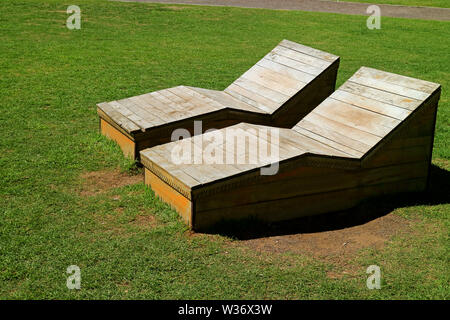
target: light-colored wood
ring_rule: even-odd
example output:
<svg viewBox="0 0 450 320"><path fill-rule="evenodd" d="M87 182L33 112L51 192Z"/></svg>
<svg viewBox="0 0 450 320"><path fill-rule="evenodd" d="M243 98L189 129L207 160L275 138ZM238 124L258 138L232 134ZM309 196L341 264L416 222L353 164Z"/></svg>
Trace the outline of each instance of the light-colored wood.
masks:
<svg viewBox="0 0 450 320"><path fill-rule="evenodd" d="M135 159L135 142L127 137L126 136L103 119L100 119L100 129L102 134L114 141L119 145L123 152L125 156Z"/></svg>
<svg viewBox="0 0 450 320"><path fill-rule="evenodd" d="M151 187L152 189L159 198L165 202L170 204L181 216L185 223L192 227L192 205L191 201L176 191L168 185L157 176L147 169L145 169L145 184Z"/></svg>
<svg viewBox="0 0 450 320"><path fill-rule="evenodd" d="M180 189L192 203L192 229L205 230L222 220L239 219L253 217L266 221L278 221L351 208L367 198L402 192L423 191L427 184L431 159L435 120L440 92L440 86L371 69L361 68L356 75L296 124L292 129L278 128L278 144L264 133L272 128L261 125L242 123L206 134L145 150L143 153L150 164L143 164L150 169L160 163L166 170L154 174L164 181L175 191ZM227 140L220 143L224 155L230 156L235 162L242 154L245 160L251 160L261 141L266 142L271 150L278 148L278 159L258 159L256 164L247 163L243 164L234 163L225 165L204 163L172 165L169 157L172 149L186 142L203 159L202 153L211 135L227 136L226 131L240 129L241 148L227 148ZM269 164L279 164L278 172L274 175L262 175L260 169ZM196 182L190 188L183 181L183 174ZM405 98L404 93L415 97ZM436 88L430 94L430 88Z"/></svg>
<svg viewBox="0 0 450 320"><path fill-rule="evenodd" d="M138 151L163 143L169 142L172 131L177 128L185 128L192 133L193 121L203 121L203 129L221 128L241 122L284 127L291 127L321 102L334 90L339 62L339 57L319 50L284 40L274 49L223 91L217 91L185 86L179 86L106 103L97 104L99 116L136 143L135 147ZM138 152L135 156L139 159Z"/></svg>

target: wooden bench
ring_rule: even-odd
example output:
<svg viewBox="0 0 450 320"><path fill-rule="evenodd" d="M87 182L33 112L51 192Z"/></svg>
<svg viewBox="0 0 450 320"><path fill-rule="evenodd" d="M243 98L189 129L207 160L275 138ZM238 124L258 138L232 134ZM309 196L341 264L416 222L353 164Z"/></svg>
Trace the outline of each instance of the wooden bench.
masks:
<svg viewBox="0 0 450 320"><path fill-rule="evenodd" d="M264 126L244 123L199 136L158 146L141 151L141 159L145 169L145 181L159 197L173 206L194 230L205 230L221 220L238 219L252 216L265 221L278 221L351 208L367 198L399 192L421 191L426 188L432 152L436 113L441 90L440 85L369 68L363 67L336 91L290 129L279 128L279 145L261 134L270 129ZM276 175L261 175L260 168L272 162L260 158L258 163L230 164L173 164L173 149L189 142L194 147L205 146L217 132L224 133L231 128L239 128L266 141L274 148L279 147L279 169ZM239 153L234 149L223 148L224 156L230 154L234 157Z"/></svg>
<svg viewBox="0 0 450 320"><path fill-rule="evenodd" d="M171 141L172 132L176 129L183 128L194 134L194 120L201 121L203 131L213 128L220 129L241 122L270 125L290 128L334 91L340 57L283 39L280 44L223 91L219 91L185 86L180 86L115 101L99 103L97 109L102 134L116 141L127 156L138 159L140 150Z"/></svg>

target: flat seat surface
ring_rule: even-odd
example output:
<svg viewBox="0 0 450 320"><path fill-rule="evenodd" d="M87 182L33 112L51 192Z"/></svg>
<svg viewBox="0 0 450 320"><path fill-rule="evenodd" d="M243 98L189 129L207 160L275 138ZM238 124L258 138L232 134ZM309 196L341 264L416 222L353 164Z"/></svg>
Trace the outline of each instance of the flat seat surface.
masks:
<svg viewBox="0 0 450 320"><path fill-rule="evenodd" d="M184 86L180 86L171 88L111 102L99 104L99 107L114 121L120 123L121 118L125 118L130 123L128 128L124 127L128 132L130 128L142 131L169 123L224 109L226 106L197 91L193 88Z"/></svg>
<svg viewBox="0 0 450 320"><path fill-rule="evenodd" d="M338 156L344 157L349 155L315 140L289 129L272 128L244 123L232 126L180 141L173 142L153 147L142 151L141 155L176 177L190 187L208 183L258 168L276 162L310 153L311 154ZM190 148L190 156L182 163L178 163L173 157L177 155L181 155L180 150L184 143L184 148ZM221 155L220 160L215 163L206 160L211 150L220 148ZM268 152L259 154L260 143L266 144ZM278 130L277 141L273 139L270 129ZM236 135L228 137L227 130L236 130ZM234 144L232 149L227 143L234 138ZM239 138L245 140L245 145L237 143ZM270 151L279 150L275 153Z"/></svg>

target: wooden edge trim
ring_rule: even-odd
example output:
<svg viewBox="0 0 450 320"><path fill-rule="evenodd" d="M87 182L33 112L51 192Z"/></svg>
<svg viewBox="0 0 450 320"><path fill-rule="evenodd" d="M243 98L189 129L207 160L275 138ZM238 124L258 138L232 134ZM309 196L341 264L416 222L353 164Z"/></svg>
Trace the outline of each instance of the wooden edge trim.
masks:
<svg viewBox="0 0 450 320"><path fill-rule="evenodd" d="M191 194L191 188L189 187L169 173L150 160L146 157L141 155L141 163L147 170L155 175L164 182L185 197L190 200L192 199Z"/></svg>
<svg viewBox="0 0 450 320"><path fill-rule="evenodd" d="M131 140L136 141L134 132L140 132L140 130L135 131L131 132L126 131L125 129L121 127L112 119L102 110L98 107L97 108L97 112L98 116L116 129L126 136Z"/></svg>
<svg viewBox="0 0 450 320"><path fill-rule="evenodd" d="M178 192L173 187L169 185L163 180L152 172L147 168L145 168L145 184L151 187L155 194L157 196L176 210L185 222L192 228L193 224L193 206L191 200L187 198L183 195Z"/></svg>
<svg viewBox="0 0 450 320"><path fill-rule="evenodd" d="M280 162L280 170L288 170L294 167L298 167L302 166L309 167L319 167L335 169L355 170L360 168L360 159L354 159L323 156L308 153L297 157L284 160ZM240 187L241 186L249 181L257 181L264 178L260 171L261 167L260 167L247 171L222 179L211 182L210 183L198 186L192 188L192 195L193 199L219 193L228 190Z"/></svg>

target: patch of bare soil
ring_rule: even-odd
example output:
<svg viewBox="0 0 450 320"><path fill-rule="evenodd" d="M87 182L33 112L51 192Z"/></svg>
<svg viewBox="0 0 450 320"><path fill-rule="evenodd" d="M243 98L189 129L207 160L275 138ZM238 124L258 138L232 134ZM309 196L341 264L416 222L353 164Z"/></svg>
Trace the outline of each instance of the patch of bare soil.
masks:
<svg viewBox="0 0 450 320"><path fill-rule="evenodd" d="M84 173L81 177L83 183L80 195L85 197L92 196L106 192L112 189L124 186L138 183L143 181L143 174L131 175L127 173L120 172L119 170L103 170L99 171L95 171Z"/></svg>
<svg viewBox="0 0 450 320"><path fill-rule="evenodd" d="M347 268L350 267L350 262L361 249L372 248L378 249L383 247L392 237L401 233L411 230L410 221L391 213L386 215L361 224L347 227L341 229L281 235L251 239L235 242L238 246L242 246L252 250L269 253L283 253L287 252L305 254L309 256ZM333 278L338 275L329 274Z"/></svg>
<svg viewBox="0 0 450 320"><path fill-rule="evenodd" d="M139 214L132 218L125 216L123 208L117 208L114 212L109 214L103 215L99 215L95 216L95 219L98 220L100 227L97 231L117 236L128 238L137 232L149 230L155 228L158 224L156 217L150 213L147 213L143 211ZM129 226L133 226L135 230L127 228Z"/></svg>

